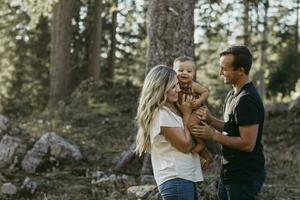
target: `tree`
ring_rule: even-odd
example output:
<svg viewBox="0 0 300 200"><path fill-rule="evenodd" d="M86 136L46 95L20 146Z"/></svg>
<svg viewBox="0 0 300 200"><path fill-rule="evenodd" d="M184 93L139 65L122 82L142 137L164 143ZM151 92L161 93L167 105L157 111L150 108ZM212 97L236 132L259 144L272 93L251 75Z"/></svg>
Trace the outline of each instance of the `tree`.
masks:
<svg viewBox="0 0 300 200"><path fill-rule="evenodd" d="M147 15L148 23L147 32L148 30L148 38L147 67L146 72L156 65L159 64L165 64L171 67L175 58L184 55L194 57L194 2L182 0L175 1L165 0L154 0L149 2ZM147 174L152 171L152 168L150 160L150 156L146 154L143 163L142 174Z"/></svg>
<svg viewBox="0 0 300 200"><path fill-rule="evenodd" d="M148 25L147 23L148 39L147 64L146 72L150 70L153 67L158 64L165 64L172 67L173 60L177 57L183 55L194 57L194 1L190 1L180 0L176 1L166 0L154 0L150 1L149 0L147 16Z"/></svg>
<svg viewBox="0 0 300 200"><path fill-rule="evenodd" d="M70 47L72 35L72 23L73 10L75 5L75 1L71 0L61 0L54 4L53 11L52 27L51 38L51 56L50 61L51 65L50 74L50 100L49 104L51 108L54 108L57 104L59 100L62 100L69 94L70 74L71 69L70 64Z"/></svg>
<svg viewBox="0 0 300 200"><path fill-rule="evenodd" d="M93 77L96 82L100 81L99 80L100 74L100 58L102 35L102 16L101 18L102 10L102 0L95 0L95 4L93 14L93 23L91 23L91 25L90 29L91 33L89 44L89 58L88 71L88 75L89 77Z"/></svg>
<svg viewBox="0 0 300 200"><path fill-rule="evenodd" d="M118 5L118 0L114 0L113 3L112 10L111 27L110 26L111 30L110 29L111 34L110 39L111 37L110 44L110 49L108 59L108 66L107 64L108 69L108 73L107 80L111 82L113 81L114 77L115 70L116 50L117 41L116 37L117 33L117 23Z"/></svg>
<svg viewBox="0 0 300 200"><path fill-rule="evenodd" d="M299 45L299 29L298 31L299 27L299 13L300 7L299 3L300 5L300 0L297 0L296 11L296 16L295 31L295 52L298 53ZM300 73L300 70L299 71Z"/></svg>
<svg viewBox="0 0 300 200"><path fill-rule="evenodd" d="M146 71L150 70L153 67L158 64L165 64L171 67L174 59L181 55L186 55L194 57L194 41L193 37L194 29L194 19L193 15L194 3L193 1L177 0L179 1L161 0L154 0L149 2L147 14L148 24L147 28L148 34L148 40L147 67ZM152 174L151 156L147 153L143 155L143 159L141 173L143 175L148 174ZM123 168L127 168L128 162L132 162L134 151L129 153L124 153L125 158L121 158L121 160L116 167L116 171L127 171Z"/></svg>
<svg viewBox="0 0 300 200"><path fill-rule="evenodd" d="M258 75L259 85L258 90L263 101L264 101L266 95L264 77L266 65L267 58L266 57L266 53L268 41L267 35L268 37L268 16L269 0L266 0L263 2L264 8L263 27L262 38L260 46L260 53L261 51L260 59L260 63Z"/></svg>
<svg viewBox="0 0 300 200"><path fill-rule="evenodd" d="M243 26L244 30L243 37L244 43L245 45L249 45L250 43L250 35L251 35L249 31L249 0L243 0L244 7L243 16Z"/></svg>

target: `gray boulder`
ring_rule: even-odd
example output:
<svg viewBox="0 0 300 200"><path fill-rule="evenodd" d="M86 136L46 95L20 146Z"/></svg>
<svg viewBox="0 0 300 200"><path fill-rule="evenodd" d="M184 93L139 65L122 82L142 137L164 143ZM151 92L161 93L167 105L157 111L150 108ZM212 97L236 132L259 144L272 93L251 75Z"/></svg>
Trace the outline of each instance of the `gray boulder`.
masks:
<svg viewBox="0 0 300 200"><path fill-rule="evenodd" d="M148 199L148 196L154 192L156 190L157 190L157 186L155 185L142 185L138 186L132 186L127 189L127 195L128 199ZM157 194L158 191L156 191Z"/></svg>
<svg viewBox="0 0 300 200"><path fill-rule="evenodd" d="M0 135L2 135L4 131L5 132L7 130L8 126L8 119L4 116L1 114L0 115Z"/></svg>
<svg viewBox="0 0 300 200"><path fill-rule="evenodd" d="M284 103L272 103L274 104L269 104L265 106L266 114L270 117L279 115L283 114L287 114L289 110L289 108L288 104Z"/></svg>
<svg viewBox="0 0 300 200"><path fill-rule="evenodd" d="M12 195L17 193L17 187L11 183L7 183L3 184L1 188L1 192L4 194L7 194Z"/></svg>
<svg viewBox="0 0 300 200"><path fill-rule="evenodd" d="M71 144L61 137L54 133L50 132L45 134L36 142L31 150L27 152L22 162L22 168L28 173L32 173L45 171L52 166L53 161L70 158L77 160L81 159L82 155L80 151L77 146Z"/></svg>
<svg viewBox="0 0 300 200"><path fill-rule="evenodd" d="M5 135L2 139L0 143L0 167L1 169L9 167L9 166L13 167L14 165L18 163L21 158L25 154L26 146L27 145L22 144L21 140L19 138L10 136L9 135Z"/></svg>
<svg viewBox="0 0 300 200"><path fill-rule="evenodd" d="M298 96L295 100L290 103L289 107L289 111L292 112L300 113L300 96Z"/></svg>

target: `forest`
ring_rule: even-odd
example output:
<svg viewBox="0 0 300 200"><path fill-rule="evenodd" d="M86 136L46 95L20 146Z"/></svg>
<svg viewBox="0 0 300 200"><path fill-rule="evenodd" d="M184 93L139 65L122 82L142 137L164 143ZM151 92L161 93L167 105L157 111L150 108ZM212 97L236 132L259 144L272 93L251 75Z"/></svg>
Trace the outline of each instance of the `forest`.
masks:
<svg viewBox="0 0 300 200"><path fill-rule="evenodd" d="M65 199L161 199L149 168L149 160L147 154L140 159L132 151L137 129L135 118L141 89L145 76L150 69L159 64L163 64L172 67L174 58L184 55L194 58L196 65L196 80L209 90L208 106L214 114L221 117L224 99L230 88L219 76L219 53L230 45L247 45L253 54L253 63L250 76L264 103L266 114L263 139L267 171L267 180L257 199L300 199L300 157L298 153L300 146L298 142L300 127L300 80L299 23L300 0L100 0L0 0L0 169L0 199ZM204 199L217 199L216 192L219 172L217 159L212 167L204 173L205 180L197 185L199 194Z"/></svg>

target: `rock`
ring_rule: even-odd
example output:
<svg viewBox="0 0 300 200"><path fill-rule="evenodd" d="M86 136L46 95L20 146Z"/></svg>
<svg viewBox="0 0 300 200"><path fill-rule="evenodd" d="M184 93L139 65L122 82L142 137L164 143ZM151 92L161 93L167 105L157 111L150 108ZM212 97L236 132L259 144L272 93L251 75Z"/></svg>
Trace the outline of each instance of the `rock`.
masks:
<svg viewBox="0 0 300 200"><path fill-rule="evenodd" d="M93 178L99 179L100 178L106 177L106 174L102 171L96 171L96 172L92 174Z"/></svg>
<svg viewBox="0 0 300 200"><path fill-rule="evenodd" d="M204 188L204 191L206 199L217 199L218 190L217 186L218 188L218 180L214 180L216 181L211 182L209 185Z"/></svg>
<svg viewBox="0 0 300 200"><path fill-rule="evenodd" d="M96 198L100 196L104 196L111 195L111 193L115 191L120 190L120 188L127 188L132 185L134 185L137 183L136 182L133 177L132 177L125 175L118 175L112 174L110 175L104 174L101 172L96 172L96 174L94 174L91 183L93 185L92 190L92 192L95 197Z"/></svg>
<svg viewBox="0 0 300 200"><path fill-rule="evenodd" d="M300 96L298 96L295 100L290 103L289 107L289 111L292 112L300 113Z"/></svg>
<svg viewBox="0 0 300 200"><path fill-rule="evenodd" d="M10 165L15 165L18 161L19 163L19 157L23 157L24 153L25 155L26 146L22 144L21 140L19 138L10 136L9 135L5 135L2 139L0 143L0 168L6 168Z"/></svg>
<svg viewBox="0 0 300 200"><path fill-rule="evenodd" d="M32 195L36 192L37 184L37 183L29 179L31 178L27 177L26 178L23 183L21 187L21 193L24 195Z"/></svg>
<svg viewBox="0 0 300 200"><path fill-rule="evenodd" d="M153 185L156 184L155 180L153 175L141 175L141 176L140 180L141 184L148 185L149 184Z"/></svg>
<svg viewBox="0 0 300 200"><path fill-rule="evenodd" d="M5 177L0 173L0 183L7 181Z"/></svg>
<svg viewBox="0 0 300 200"><path fill-rule="evenodd" d="M284 103L276 103L272 104L269 104L265 106L265 108L267 116L271 116L270 117L282 114L284 114L288 113L289 109L289 108L288 104Z"/></svg>
<svg viewBox="0 0 300 200"><path fill-rule="evenodd" d="M221 157L220 155L216 155L213 160L211 164L210 164L208 169L207 170L203 170L204 176L208 176L213 175L218 176L220 174L221 168Z"/></svg>
<svg viewBox="0 0 300 200"><path fill-rule="evenodd" d="M4 116L5 115L0 114L0 139L1 137L1 136L7 134L13 136L19 136L22 132L22 130L9 121L9 119Z"/></svg>
<svg viewBox="0 0 300 200"><path fill-rule="evenodd" d="M78 160L82 158L81 152L79 150L77 146L71 144L65 140L61 137L52 132L45 134L36 142L31 150L27 152L25 157L22 162L22 168L28 173L40 172L45 171L53 166L58 160L70 158L70 157Z"/></svg>
<svg viewBox="0 0 300 200"><path fill-rule="evenodd" d="M4 116L1 114L0 115L0 135L2 135L4 131L5 133L8 128L8 119Z"/></svg>
<svg viewBox="0 0 300 200"><path fill-rule="evenodd" d="M122 194L121 193L117 191L114 191L110 194L110 198L111 200L116 199L116 200L121 198L119 197L122 197Z"/></svg>
<svg viewBox="0 0 300 200"><path fill-rule="evenodd" d="M157 189L157 186L155 185L141 185L139 186L133 186L128 188L127 191L127 195L128 199L147 199L148 195L152 193L153 191Z"/></svg>
<svg viewBox="0 0 300 200"><path fill-rule="evenodd" d="M17 187L11 183L7 183L3 184L1 188L1 192L5 194L9 194L12 195L17 193Z"/></svg>

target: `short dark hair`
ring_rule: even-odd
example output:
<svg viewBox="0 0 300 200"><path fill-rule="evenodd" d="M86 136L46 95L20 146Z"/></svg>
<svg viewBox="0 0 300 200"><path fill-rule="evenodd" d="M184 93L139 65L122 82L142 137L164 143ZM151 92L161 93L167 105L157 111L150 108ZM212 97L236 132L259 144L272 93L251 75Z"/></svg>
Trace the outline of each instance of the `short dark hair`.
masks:
<svg viewBox="0 0 300 200"><path fill-rule="evenodd" d="M236 70L240 68L244 68L245 73L248 74L251 68L252 62L252 55L248 47L243 45L238 45L240 46L232 46L228 48L220 53L220 57L230 54L234 56L234 59L232 65L235 71Z"/></svg>

